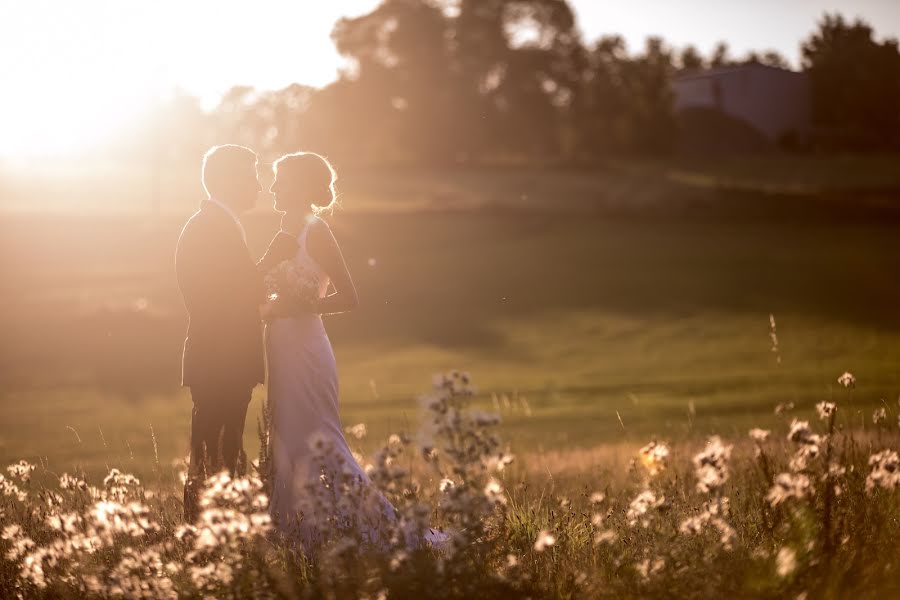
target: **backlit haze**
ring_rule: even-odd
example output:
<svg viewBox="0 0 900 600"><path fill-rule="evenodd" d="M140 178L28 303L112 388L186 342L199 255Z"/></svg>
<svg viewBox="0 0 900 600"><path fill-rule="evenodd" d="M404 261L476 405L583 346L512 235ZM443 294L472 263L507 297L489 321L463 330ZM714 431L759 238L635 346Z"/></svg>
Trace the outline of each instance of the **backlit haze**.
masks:
<svg viewBox="0 0 900 600"><path fill-rule="evenodd" d="M83 0L78 2L33 0L26 2L9 1L0 5L0 80L4 85L0 103L0 156L19 157L75 153L107 138L157 102L163 101L177 89L199 97L204 107L214 107L223 93L235 84L275 90L295 82L321 87L336 78L343 63L328 36L338 17L359 15L376 7L378 0L343 0L336 2L269 0L246 2L160 0L153 2ZM824 11L841 11L849 17L861 16L871 22L880 36L896 35L900 28L900 9L894 0L836 1L796 0L788 3L765 0L754 2L697 0L618 3L595 0L572 0L586 42L606 33L622 33L632 50L640 47L647 35L661 35L669 43L679 47L692 42L707 56L717 41L727 39L735 56L750 50L776 49L797 66L799 42L813 27Z"/></svg>

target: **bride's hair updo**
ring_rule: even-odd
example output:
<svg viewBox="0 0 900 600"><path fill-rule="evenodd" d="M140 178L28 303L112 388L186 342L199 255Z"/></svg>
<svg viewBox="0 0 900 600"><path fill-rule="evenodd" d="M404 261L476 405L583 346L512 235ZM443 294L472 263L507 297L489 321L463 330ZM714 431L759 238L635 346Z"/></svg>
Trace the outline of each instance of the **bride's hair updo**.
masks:
<svg viewBox="0 0 900 600"><path fill-rule="evenodd" d="M310 202L309 206L316 215L332 211L337 203L337 196L335 186L337 175L334 169L325 157L312 152L298 152L284 155L272 164L276 176L280 174L285 178L291 187L299 186L298 191L303 191L296 196Z"/></svg>

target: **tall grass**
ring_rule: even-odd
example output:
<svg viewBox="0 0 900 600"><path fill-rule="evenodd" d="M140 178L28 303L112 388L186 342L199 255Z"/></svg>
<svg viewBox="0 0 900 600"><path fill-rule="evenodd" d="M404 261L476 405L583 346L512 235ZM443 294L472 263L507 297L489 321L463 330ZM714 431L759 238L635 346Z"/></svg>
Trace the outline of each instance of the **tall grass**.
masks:
<svg viewBox="0 0 900 600"><path fill-rule="evenodd" d="M9 466L0 483L3 558L0 564L0 597L326 597L330 598L475 597L889 597L899 592L900 511L897 407L886 403L861 431L853 397L854 378L847 373L838 381L847 391L846 401L820 403L815 414L800 414L780 406L784 422L772 431L755 428L741 439L706 438L671 445L655 439L637 451L628 469L600 476L583 473L561 482L511 455L498 435L498 417L468 407L473 391L465 373L438 376L432 391L422 397L423 421L416 435L396 434L365 464L372 486L353 479L331 466L327 440L311 446L323 466L320 479L308 485L310 508L297 518L318 525L318 538L305 544L286 534L286 523L273 523L269 510L270 462L265 421L260 428L263 451L253 476L233 478L222 472L208 479L197 523L184 523L178 487L184 466L160 467L154 486L114 469L102 482L87 482L82 475L56 474L23 461ZM380 492L396 507L396 517L362 524L361 508ZM440 544L424 541L433 528L445 532ZM365 434L365 426L351 428L355 438Z"/></svg>

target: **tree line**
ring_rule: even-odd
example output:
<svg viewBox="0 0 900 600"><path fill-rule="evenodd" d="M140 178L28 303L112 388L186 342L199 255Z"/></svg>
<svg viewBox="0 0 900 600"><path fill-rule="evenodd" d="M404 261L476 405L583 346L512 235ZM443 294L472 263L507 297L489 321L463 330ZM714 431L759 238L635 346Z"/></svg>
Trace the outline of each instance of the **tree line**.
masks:
<svg viewBox="0 0 900 600"><path fill-rule="evenodd" d="M642 49L631 53L620 35L605 36L587 45L580 34L573 11L567 0L384 0L370 14L338 20L331 37L348 65L334 82L320 89L296 83L278 91L260 91L242 85L230 89L211 113L202 112L196 99L181 94L162 107L148 123L168 152L190 152L211 142L242 142L271 154L311 147L343 162L438 164L495 161L585 161L613 155L659 156L674 152L679 138L679 120L673 108L672 79L684 72L754 63L787 68L789 63L774 50L733 57L723 42L707 57L692 46L676 50L660 38L649 38ZM880 151L900 149L900 54L897 39L877 40L871 26L861 20L849 21L837 14L826 14L803 42L801 68L809 74L813 131L806 148L821 151Z"/></svg>

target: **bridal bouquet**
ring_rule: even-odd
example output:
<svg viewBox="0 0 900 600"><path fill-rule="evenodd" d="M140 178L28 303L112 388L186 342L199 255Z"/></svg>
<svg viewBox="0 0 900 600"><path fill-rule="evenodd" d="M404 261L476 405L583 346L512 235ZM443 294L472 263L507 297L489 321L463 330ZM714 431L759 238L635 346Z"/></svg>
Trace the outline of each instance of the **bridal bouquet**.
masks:
<svg viewBox="0 0 900 600"><path fill-rule="evenodd" d="M318 275L313 271L304 267L291 258L278 264L266 274L264 280L267 291L268 299L271 304L285 302L293 305L312 306L319 296L319 287L320 283Z"/></svg>

